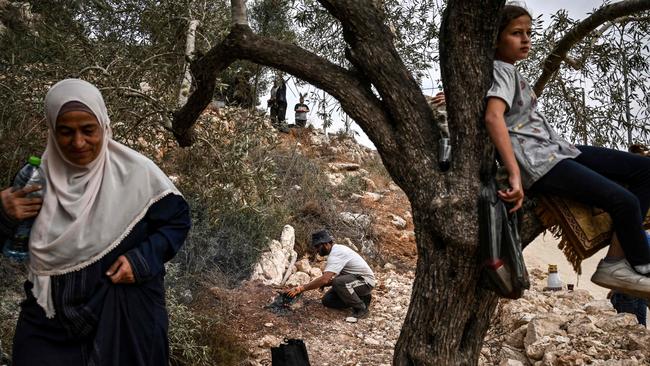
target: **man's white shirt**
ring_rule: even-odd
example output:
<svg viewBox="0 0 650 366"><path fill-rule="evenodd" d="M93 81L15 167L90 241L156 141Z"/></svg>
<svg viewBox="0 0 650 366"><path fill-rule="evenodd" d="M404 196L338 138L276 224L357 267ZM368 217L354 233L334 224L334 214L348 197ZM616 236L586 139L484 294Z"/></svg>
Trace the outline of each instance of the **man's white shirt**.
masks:
<svg viewBox="0 0 650 366"><path fill-rule="evenodd" d="M368 285L375 287L375 279L374 274L370 267L360 255L345 245L334 244L328 257L324 272L332 272L338 275L345 275L349 274L362 276Z"/></svg>

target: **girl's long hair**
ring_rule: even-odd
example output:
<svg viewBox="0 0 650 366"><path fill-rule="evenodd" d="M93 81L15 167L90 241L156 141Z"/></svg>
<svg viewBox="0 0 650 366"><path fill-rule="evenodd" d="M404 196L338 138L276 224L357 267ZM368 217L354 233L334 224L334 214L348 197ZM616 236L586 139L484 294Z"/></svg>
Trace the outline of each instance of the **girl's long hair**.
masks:
<svg viewBox="0 0 650 366"><path fill-rule="evenodd" d="M521 16L526 15L532 20L532 17L528 10L521 6L510 4L506 4L502 12L499 24L497 40L503 31L508 25L511 21Z"/></svg>

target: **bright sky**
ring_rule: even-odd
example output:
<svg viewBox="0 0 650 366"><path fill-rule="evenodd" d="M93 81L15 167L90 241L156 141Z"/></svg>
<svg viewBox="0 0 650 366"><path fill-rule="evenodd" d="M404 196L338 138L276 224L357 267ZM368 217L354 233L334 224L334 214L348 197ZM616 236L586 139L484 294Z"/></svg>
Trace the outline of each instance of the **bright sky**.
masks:
<svg viewBox="0 0 650 366"><path fill-rule="evenodd" d="M576 1L558 0L529 0L522 3L531 11L534 18L542 14L542 19L546 22L550 19L550 15L554 14L558 9L566 9L571 17L575 19L582 19L588 16L592 11L600 6L604 2L601 0L580 0ZM288 84L287 96L288 104L286 116L289 123L294 123L294 116L293 107L298 101L297 90L291 79ZM435 90L431 90L432 82L435 86L439 77L439 70L436 68L432 68L429 73L433 80L426 81L422 84L426 94L432 94ZM320 128L322 128L322 122L317 116L317 106L309 102L311 111L308 116L308 123ZM364 145L374 148L374 145L357 125L353 123L353 129L358 132L357 141ZM343 127L342 115L333 115L334 123L327 132L336 132ZM300 88L301 92L314 91L314 87L305 87ZM266 106L266 100L268 96L261 97L262 106Z"/></svg>

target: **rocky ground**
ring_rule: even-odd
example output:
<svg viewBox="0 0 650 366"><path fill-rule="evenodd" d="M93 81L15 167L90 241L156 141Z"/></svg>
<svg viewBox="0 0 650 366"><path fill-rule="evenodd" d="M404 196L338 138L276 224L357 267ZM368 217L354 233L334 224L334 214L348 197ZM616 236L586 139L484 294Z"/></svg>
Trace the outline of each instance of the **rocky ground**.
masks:
<svg viewBox="0 0 650 366"><path fill-rule="evenodd" d="M378 283L368 317L355 323L345 322L349 312L327 309L320 304L320 291L306 293L286 312L278 313L267 308L282 287L279 280L287 266L291 272L287 283L293 285L306 282L318 276L324 265L323 258L300 258L294 266L289 265L293 245L291 235L287 234L272 246L283 252L269 253L255 278L234 289L212 288L212 295L229 310L230 325L238 332L252 354L248 365L271 365L271 348L286 338L299 338L305 341L312 366L364 365L373 366L391 365L394 347L409 304L416 257L415 238L409 203L403 192L386 177L369 172L364 165L371 153L351 140L342 139L325 142L324 135L316 131L305 135L284 137L303 147L305 154L323 162L330 184L335 187L342 184L350 176L360 177L366 190L346 197L351 210L340 212L341 219L352 224L371 225L376 240L372 245L338 237L338 242L350 246L367 258L371 256ZM479 361L479 365L612 365L650 365L650 333L629 314L617 315L607 300L595 300L587 290L543 292L546 277L542 268L530 268L533 287L519 300L504 300L500 303L485 341Z"/></svg>
<svg viewBox="0 0 650 366"><path fill-rule="evenodd" d="M270 347L276 346L285 338L302 338L307 346L311 364L326 366L355 365L391 365L393 349L399 335L400 328L407 309L410 296L410 285L414 276L412 272L400 273L386 271L378 273L379 286L374 293L369 316L354 323L349 323L344 320L349 315L347 311L325 309L320 302L320 292L316 291L305 293L286 314L278 314L264 307L277 295L275 290L258 282L250 282L235 291L214 290L216 297L230 302L234 296L244 300L234 305L232 316L253 355L251 365L270 365ZM244 292L250 296L243 297Z"/></svg>
<svg viewBox="0 0 650 366"><path fill-rule="evenodd" d="M630 314L616 314L608 300L595 300L587 290L565 291L544 291L546 274L539 269L533 269L530 276L533 281L531 290L526 292L523 298L514 301L505 299L500 303L485 341L481 357L482 364L489 365L589 365L650 365L650 332L636 321L636 317Z"/></svg>
<svg viewBox="0 0 650 366"><path fill-rule="evenodd" d="M586 290L566 291L542 291L545 279L542 270L532 269L533 288L518 300L505 300L500 303L481 353L479 365L550 365L597 365L626 366L650 364L650 333L629 314L616 314L607 300L595 300ZM317 290L306 294L294 304L287 313L279 314L265 308L277 294L277 289L252 281L235 290L212 289L216 298L233 304L231 318L251 351L250 365L270 365L270 348L278 345L284 338L299 338L305 341L312 365L330 366L349 365L383 366L391 364L394 346L409 303L413 273L381 268L376 270L379 285L374 293L370 316L355 323L346 323L347 312L324 308L320 303L320 294Z"/></svg>

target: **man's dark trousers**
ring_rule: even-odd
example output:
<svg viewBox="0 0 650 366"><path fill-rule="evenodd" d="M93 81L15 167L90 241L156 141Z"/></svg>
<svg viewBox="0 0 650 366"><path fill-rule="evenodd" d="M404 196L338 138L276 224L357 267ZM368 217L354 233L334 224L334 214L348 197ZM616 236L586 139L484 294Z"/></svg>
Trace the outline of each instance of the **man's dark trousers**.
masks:
<svg viewBox="0 0 650 366"><path fill-rule="evenodd" d="M372 286L366 283L362 276L349 274L336 276L332 281L332 288L323 296L322 301L323 305L327 307L340 309L350 307L354 309L364 309L369 302Z"/></svg>

